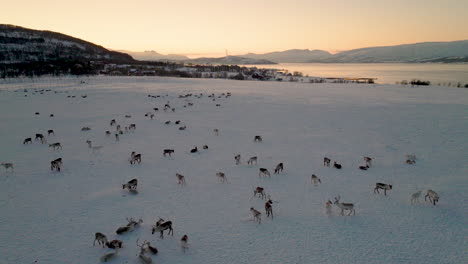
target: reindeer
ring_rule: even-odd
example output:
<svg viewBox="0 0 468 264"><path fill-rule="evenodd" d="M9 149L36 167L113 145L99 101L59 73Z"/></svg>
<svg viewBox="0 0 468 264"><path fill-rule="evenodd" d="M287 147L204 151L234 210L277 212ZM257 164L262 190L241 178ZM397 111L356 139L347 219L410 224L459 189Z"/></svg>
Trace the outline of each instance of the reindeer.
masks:
<svg viewBox="0 0 468 264"><path fill-rule="evenodd" d="M317 185L317 183L320 183L321 185L321 179L319 178L314 174L312 174L311 179L312 184Z"/></svg>
<svg viewBox="0 0 468 264"><path fill-rule="evenodd" d="M274 174L280 174L278 173L283 171L283 163L279 163L276 167L274 171Z"/></svg>
<svg viewBox="0 0 468 264"><path fill-rule="evenodd" d="M341 169L342 167L342 165L337 163L335 160L333 166L337 169Z"/></svg>
<svg viewBox="0 0 468 264"><path fill-rule="evenodd" d="M228 182L227 180L227 176L226 178L225 173L221 172L217 172L216 175L219 180L223 183Z"/></svg>
<svg viewBox="0 0 468 264"><path fill-rule="evenodd" d="M35 139L36 142L39 138L42 144L45 143L45 136L44 138L43 134L36 134Z"/></svg>
<svg viewBox="0 0 468 264"><path fill-rule="evenodd" d="M89 127L83 127L82 126L81 131L89 131L92 129Z"/></svg>
<svg viewBox="0 0 468 264"><path fill-rule="evenodd" d="M247 163L249 165L253 165L254 161L257 166L257 157L255 156L250 158L249 159Z"/></svg>
<svg viewBox="0 0 468 264"><path fill-rule="evenodd" d="M428 190L427 191L427 192L425 196L425 202L428 197L429 199L429 200L433 205L437 205L436 204L439 200L439 195L434 191L430 189Z"/></svg>
<svg viewBox="0 0 468 264"><path fill-rule="evenodd" d="M213 131L215 135L215 136L219 136L219 129L214 129Z"/></svg>
<svg viewBox="0 0 468 264"><path fill-rule="evenodd" d="M111 134L111 132L109 131L105 131L105 135L108 136L112 135Z"/></svg>
<svg viewBox="0 0 468 264"><path fill-rule="evenodd" d="M50 129L48 131L48 136L52 135L51 134L55 135L55 134L54 130Z"/></svg>
<svg viewBox="0 0 468 264"><path fill-rule="evenodd" d="M406 163L409 164L415 164L416 162L416 155L414 154L407 154L406 157Z"/></svg>
<svg viewBox="0 0 468 264"><path fill-rule="evenodd" d="M110 122L110 126L116 125L116 120L114 119L113 118Z"/></svg>
<svg viewBox="0 0 468 264"><path fill-rule="evenodd" d="M125 115L125 118L131 118L131 115Z"/></svg>
<svg viewBox="0 0 468 264"><path fill-rule="evenodd" d="M332 204L333 204L329 199L325 204L326 211L327 215L329 215L333 212L331 211L332 209Z"/></svg>
<svg viewBox="0 0 468 264"><path fill-rule="evenodd" d="M186 128L186 125L185 125L181 127L179 127L179 130L186 130L187 126Z"/></svg>
<svg viewBox="0 0 468 264"><path fill-rule="evenodd" d="M373 158L366 156L362 159L364 159L365 163L368 168L372 166L372 162Z"/></svg>
<svg viewBox="0 0 468 264"><path fill-rule="evenodd" d="M271 199L269 200L265 203L265 209L267 218L268 216L269 218L270 214L273 219L273 214L272 205L273 203Z"/></svg>
<svg viewBox="0 0 468 264"><path fill-rule="evenodd" d="M155 115L152 113L150 114L150 118L152 121Z"/></svg>
<svg viewBox="0 0 468 264"><path fill-rule="evenodd" d="M137 161L139 165L141 162L142 156L141 154L137 154L134 152L132 152L131 155L130 160L129 158L130 164L134 165L132 164L135 164Z"/></svg>
<svg viewBox="0 0 468 264"><path fill-rule="evenodd" d="M164 123L167 125L168 125L172 122L169 120Z"/></svg>
<svg viewBox="0 0 468 264"><path fill-rule="evenodd" d="M369 167L367 164L364 166L359 166L360 171L361 170L364 170L365 171L369 169Z"/></svg>
<svg viewBox="0 0 468 264"><path fill-rule="evenodd" d="M234 156L236 164L237 165L239 165L241 162L241 156L242 155L238 154Z"/></svg>
<svg viewBox="0 0 468 264"><path fill-rule="evenodd" d="M190 153L194 153L198 152L198 150L196 146L194 148L190 150Z"/></svg>
<svg viewBox="0 0 468 264"><path fill-rule="evenodd" d="M128 189L130 191L136 191L138 183L138 180L137 179L133 179L127 182L127 183L122 185L122 189Z"/></svg>
<svg viewBox="0 0 468 264"><path fill-rule="evenodd" d="M51 161L51 171L55 170L59 172L60 172L61 168L61 162L56 161L58 160L55 160Z"/></svg>
<svg viewBox="0 0 468 264"><path fill-rule="evenodd" d="M182 250L183 250L184 253L185 251L188 247L188 236L185 234L181 239L180 241Z"/></svg>
<svg viewBox="0 0 468 264"><path fill-rule="evenodd" d="M23 144L28 144L32 143L32 138L30 137L25 139L24 138Z"/></svg>
<svg viewBox="0 0 468 264"><path fill-rule="evenodd" d="M172 222L170 221L166 221L160 218L159 219L153 227L152 230L152 234L153 234L157 231L161 232L160 233L160 237L163 238L164 238L163 233L163 231L169 229L168 234L172 234L173 237L173 233Z"/></svg>
<svg viewBox="0 0 468 264"><path fill-rule="evenodd" d="M325 156L323 160L324 166L329 167L330 167L330 165L331 159L330 159L326 157Z"/></svg>
<svg viewBox="0 0 468 264"><path fill-rule="evenodd" d="M164 156L168 155L171 156L172 153L174 153L174 149L164 149L163 152L163 156Z"/></svg>
<svg viewBox="0 0 468 264"><path fill-rule="evenodd" d="M256 197L258 193L259 198L260 198L264 199L266 196L265 192L263 187L256 187L254 190L254 197Z"/></svg>
<svg viewBox="0 0 468 264"><path fill-rule="evenodd" d="M142 245L138 244L138 240L140 239L137 239L136 243L139 248L140 246L140 251L138 255L139 258L142 263L147 264L151 264L152 262L152 261L151 257L147 256L146 253L147 251L148 253L148 248L146 247L145 249L146 244L146 240Z"/></svg>
<svg viewBox="0 0 468 264"><path fill-rule="evenodd" d="M120 132L121 130L121 125L117 125L116 127L116 131Z"/></svg>
<svg viewBox="0 0 468 264"><path fill-rule="evenodd" d="M60 149L62 149L61 143L57 142L56 143L50 144L49 143L49 148L53 148L53 150Z"/></svg>
<svg viewBox="0 0 468 264"><path fill-rule="evenodd" d="M93 152L95 152L100 150L104 147L102 146L92 146L92 142L91 140L87 140L86 143L88 144L88 148L91 149L92 149Z"/></svg>
<svg viewBox="0 0 468 264"><path fill-rule="evenodd" d="M254 142L262 142L262 137L258 135L254 137Z"/></svg>
<svg viewBox="0 0 468 264"><path fill-rule="evenodd" d="M176 176L178 180L178 184L183 185L185 185L185 176L182 175L178 173L176 173Z"/></svg>
<svg viewBox="0 0 468 264"><path fill-rule="evenodd" d="M201 147L205 150L208 149L208 145L203 145L203 147Z"/></svg>
<svg viewBox="0 0 468 264"><path fill-rule="evenodd" d="M252 207L251 206L250 210L254 218L254 221L258 222L260 225L261 221L261 213L257 210Z"/></svg>
<svg viewBox="0 0 468 264"><path fill-rule="evenodd" d="M126 226L120 227L116 230L117 235L118 234L122 234L127 232L132 231L136 228L140 226L143 222L143 221L144 220L140 219L137 221L136 221L132 218L126 218L126 219L128 222Z"/></svg>
<svg viewBox="0 0 468 264"><path fill-rule="evenodd" d="M11 169L12 172L14 170L14 166L13 163L1 163L0 165L4 167L5 169L6 172L8 169Z"/></svg>
<svg viewBox="0 0 468 264"><path fill-rule="evenodd" d="M122 248L122 246L123 242L120 240L113 240L109 242L104 243L106 244L104 245L107 246L109 248L113 249Z"/></svg>
<svg viewBox="0 0 468 264"><path fill-rule="evenodd" d="M98 244L103 246L102 247L104 248L106 243L108 243L107 237L102 233L99 232L95 233L95 239L93 243L93 246L95 246L95 242L98 241Z"/></svg>
<svg viewBox="0 0 468 264"><path fill-rule="evenodd" d="M417 191L417 192L412 194L411 197L410 201L413 205L415 201L419 202L419 198L421 195L422 191Z"/></svg>
<svg viewBox="0 0 468 264"><path fill-rule="evenodd" d="M259 168L259 177L263 176L267 177L265 176L271 177L270 173L269 172L266 168Z"/></svg>
<svg viewBox="0 0 468 264"><path fill-rule="evenodd" d="M343 215L344 210L348 210L350 211L348 215L351 215L352 212L354 216L355 214L354 204L352 203L341 203L339 202L340 198L340 196L337 197L335 197L335 201L334 204L341 209L341 215Z"/></svg>
<svg viewBox="0 0 468 264"><path fill-rule="evenodd" d="M145 240L141 245L137 243L139 239L137 239L136 243L139 248L144 250L141 250L145 253L149 252L150 253L154 255L157 255L158 253L158 249L156 247L152 247L150 243L150 242Z"/></svg>
<svg viewBox="0 0 468 264"><path fill-rule="evenodd" d="M392 185L381 183L376 183L374 190L374 193L379 193L379 189L383 189L384 190L384 194L386 197L386 192L387 190L391 190L392 189Z"/></svg>
<svg viewBox="0 0 468 264"><path fill-rule="evenodd" d="M130 130L136 130L136 124L130 124L128 128Z"/></svg>
<svg viewBox="0 0 468 264"><path fill-rule="evenodd" d="M116 141L119 141L119 134L117 133L115 133L115 137Z"/></svg>

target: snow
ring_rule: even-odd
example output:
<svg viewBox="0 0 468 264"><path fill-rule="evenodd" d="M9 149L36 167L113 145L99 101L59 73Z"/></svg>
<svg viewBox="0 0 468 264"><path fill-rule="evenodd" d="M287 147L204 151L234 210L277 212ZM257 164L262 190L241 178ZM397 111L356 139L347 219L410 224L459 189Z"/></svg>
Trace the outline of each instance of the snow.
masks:
<svg viewBox="0 0 468 264"><path fill-rule="evenodd" d="M136 240L148 240L160 250L153 263L464 263L468 260L467 243L467 128L468 98L466 89L431 87L411 88L392 85L290 83L147 77L93 77L84 79L65 78L20 79L0 81L0 162L14 162L15 172L7 172L0 166L0 263L98 263L101 256L111 251L92 244L96 232L103 232L110 239L121 239L125 244L111 263L138 263ZM333 206L332 215L326 215L325 202L338 194L343 202L355 202L356 216L341 216L337 207ZM23 138L46 132L54 128L56 135L47 137L48 143L61 142L64 150L55 151L37 141L29 145L22 145ZM442 197L436 207L424 202L424 192L420 204L411 205L409 199L412 192L434 189ZM112 118L123 126L136 123L136 131L121 135L120 141L104 136ZM263 186L273 200L274 219L266 219L263 200L251 197L255 186ZM174 237L151 235L151 226L160 217L173 222ZM117 236L114 230L126 224L126 217L142 218L144 222L140 228L128 234ZM133 178L139 179L139 194L133 195L120 189L122 184ZM393 184L386 196L372 193L376 182ZM190 97L194 105L186 108L181 107L187 101L176 97L188 93L205 93L201 99ZM322 166L324 155L344 165L342 171ZM50 161L59 157L64 159L63 169L60 173L50 171ZM373 167L366 171L359 171L363 156L375 157ZM262 211L262 224L255 224L249 211L250 206ZM132 150L142 154L142 164L130 165L128 161ZM184 254L178 241L185 233L189 238L189 248ZM181 120L188 130L180 131L177 125L164 125L165 120ZM418 159L415 165L404 164L405 154L415 153ZM211 100L207 94L218 94L231 91L233 97ZM104 148L94 153L86 146L87 138ZM230 184L221 184L214 174L219 171L225 172ZM259 167L269 168L272 178L258 178ZM279 161L284 163L285 172L273 176L273 169ZM208 144L209 149L191 155L190 148ZM258 166L248 166L245 161L252 156L259 156ZM176 173L185 174L187 185L177 185ZM315 186L309 181L312 173L321 178L322 184ZM161 111L167 101L177 109L174 113ZM154 121L143 115L159 106ZM172 157L163 157L162 152L166 148L176 149ZM237 152L242 154L242 165L235 165L234 156ZM254 135L262 135L263 143L253 143ZM53 91L32 95L35 89L49 89ZM84 126L92 127L90 132L79 131ZM148 94L169 96L151 99ZM219 136L213 134L214 127L220 129Z"/></svg>

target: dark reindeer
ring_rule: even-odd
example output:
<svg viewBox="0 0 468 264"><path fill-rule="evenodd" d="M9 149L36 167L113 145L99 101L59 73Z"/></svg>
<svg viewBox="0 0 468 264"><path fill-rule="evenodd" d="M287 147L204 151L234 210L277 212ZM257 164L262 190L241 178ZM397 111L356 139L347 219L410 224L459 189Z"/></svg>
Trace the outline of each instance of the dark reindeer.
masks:
<svg viewBox="0 0 468 264"><path fill-rule="evenodd" d="M95 242L98 241L98 244L103 246L104 249L106 243L108 243L107 237L102 233L98 232L96 233L95 234L95 240L93 242L93 246L95 246Z"/></svg>
<svg viewBox="0 0 468 264"><path fill-rule="evenodd" d="M45 143L45 136L44 138L43 134L36 134L35 139L36 142L38 139L42 142L40 143Z"/></svg>
<svg viewBox="0 0 468 264"><path fill-rule="evenodd" d="M28 144L32 143L32 138L29 137L29 138L24 139L23 144Z"/></svg>
<svg viewBox="0 0 468 264"><path fill-rule="evenodd" d="M331 159L330 159L326 157L325 156L323 160L324 166L329 167L330 167L330 165Z"/></svg>
<svg viewBox="0 0 468 264"><path fill-rule="evenodd" d="M48 129L48 136L52 135L51 134L55 135L54 130L50 129L49 131Z"/></svg>
<svg viewBox="0 0 468 264"><path fill-rule="evenodd" d="M337 169L341 169L342 167L342 165L337 163L336 160L333 165L335 169L336 168Z"/></svg>
<svg viewBox="0 0 468 264"><path fill-rule="evenodd" d="M268 169L264 168L259 168L259 177L265 176L266 178L266 176L271 177L270 172L269 173Z"/></svg>
<svg viewBox="0 0 468 264"><path fill-rule="evenodd" d="M282 172L284 167L283 168L283 163L279 163L276 167L274 171L274 174L279 174L279 172Z"/></svg>
<svg viewBox="0 0 468 264"><path fill-rule="evenodd" d="M386 192L387 190L391 190L392 189L392 185L381 183L376 183L374 190L374 193L379 193L379 189L383 189L384 190L384 194L386 197Z"/></svg>
<svg viewBox="0 0 468 264"><path fill-rule="evenodd" d="M272 200L268 200L265 204L266 217L267 216L268 218L271 214L272 219L273 217L272 202L273 204Z"/></svg>
<svg viewBox="0 0 468 264"><path fill-rule="evenodd" d="M164 156L168 155L171 156L172 153L174 153L174 149L164 149L163 152L163 156Z"/></svg>
<svg viewBox="0 0 468 264"><path fill-rule="evenodd" d="M170 221L166 221L160 218L159 219L153 227L152 230L152 234L153 234L157 231L161 232L160 233L160 237L163 238L164 238L163 231L165 230L169 230L168 232L168 236L170 233L173 237L173 233L172 222Z"/></svg>
<svg viewBox="0 0 468 264"><path fill-rule="evenodd" d="M136 191L138 183L138 180L137 179L133 179L127 182L127 183L122 185L122 189L128 189L130 191Z"/></svg>

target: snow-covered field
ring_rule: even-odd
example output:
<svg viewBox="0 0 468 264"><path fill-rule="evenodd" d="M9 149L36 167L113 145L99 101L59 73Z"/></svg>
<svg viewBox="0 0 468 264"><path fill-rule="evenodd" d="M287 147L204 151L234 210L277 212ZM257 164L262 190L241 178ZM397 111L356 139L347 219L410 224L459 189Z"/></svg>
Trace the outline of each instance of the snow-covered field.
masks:
<svg viewBox="0 0 468 264"><path fill-rule="evenodd" d="M14 162L14 173L0 167L0 263L98 263L100 257L111 250L92 245L95 232L102 232L110 239L121 239L124 244L113 263L138 263L136 240L148 240L159 249L159 255L151 257L155 263L468 263L468 197L468 97L467 90L435 87L410 88L391 85L331 84L309 84L165 78L94 77L87 79L72 78L0 81L0 162ZM325 202L338 194L343 202L354 202L356 209L356 216L342 216L335 205L330 215L326 213ZM436 207L424 201L424 192L419 204L411 205L409 198L413 192L428 189L436 190L441 198ZM273 200L274 219L265 218L264 200L252 197L255 186L263 186ZM135 122L137 131L120 135L120 141L105 136L105 130L116 131L108 125L112 118L123 127ZM174 236L151 235L151 226L160 217L173 222ZM117 228L126 224L126 217L142 218L144 222L139 229L121 236L114 234ZM47 143L62 142L63 150L54 150L34 139L36 133L47 134L49 128L56 132L47 138ZM139 180L138 194L134 195L122 190L121 185L134 177ZM376 182L393 184L387 196L372 193ZM322 162L324 155L343 164L343 170L324 167ZM64 162L61 172L50 172L50 161L60 156ZM194 105L184 108L185 100L176 97L186 93L205 94L202 98L189 97ZM366 171L359 170L364 155L374 157L373 167ZM249 211L250 206L262 211L262 224L255 224ZM128 159L132 150L142 154L142 164L130 165ZM104 148L93 153L84 142L89 139ZM189 238L189 248L183 253L179 241L185 233ZM216 98L215 103L206 95L232 92L231 98ZM272 178L258 178L259 167L269 168ZM181 132L176 124L164 125L166 120L179 120L188 128ZM405 164L405 154L416 154L417 162L413 165ZM280 162L284 162L285 172L273 176L273 168ZM230 184L220 183L214 174L224 171ZM208 144L209 149L191 155L190 148ZM176 172L186 176L186 186L177 185ZM313 173L322 179L322 184L314 186L309 178ZM248 166L245 161L252 156L258 156L258 165ZM154 121L143 115L158 106ZM173 157L163 157L164 148L175 148ZM177 111L161 111L168 100ZM234 157L239 152L242 156L242 165L235 165ZM263 135L263 143L253 143L254 135ZM21 144L26 137L33 137L33 144ZM53 91L33 94L34 89L49 89ZM92 128L87 132L79 131L84 125ZM214 135L213 128L220 129L219 136ZM148 94L165 96L151 99Z"/></svg>

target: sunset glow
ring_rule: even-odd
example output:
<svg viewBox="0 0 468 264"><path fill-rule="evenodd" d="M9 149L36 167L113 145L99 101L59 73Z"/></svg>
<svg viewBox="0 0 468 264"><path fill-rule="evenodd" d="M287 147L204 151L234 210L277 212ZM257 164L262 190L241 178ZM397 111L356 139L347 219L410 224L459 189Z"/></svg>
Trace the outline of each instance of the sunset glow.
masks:
<svg viewBox="0 0 468 264"><path fill-rule="evenodd" d="M330 0L326 1L312 0L280 1L276 0L238 1L201 0L197 1L179 1L136 0L134 1L108 0L94 1L21 0L4 2L0 11L0 23L16 25L29 28L54 31L80 38L103 46L110 49L139 51L152 50L166 54L170 53L185 54L194 57L209 55L224 55L226 50L232 55L250 52L258 53L291 49L321 49L333 52L371 46L380 46L432 41L448 41L468 39L468 21L466 1L452 0L405 0L386 1L382 0Z"/></svg>

